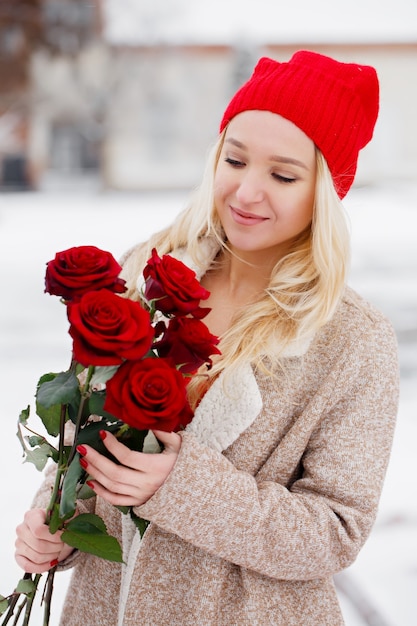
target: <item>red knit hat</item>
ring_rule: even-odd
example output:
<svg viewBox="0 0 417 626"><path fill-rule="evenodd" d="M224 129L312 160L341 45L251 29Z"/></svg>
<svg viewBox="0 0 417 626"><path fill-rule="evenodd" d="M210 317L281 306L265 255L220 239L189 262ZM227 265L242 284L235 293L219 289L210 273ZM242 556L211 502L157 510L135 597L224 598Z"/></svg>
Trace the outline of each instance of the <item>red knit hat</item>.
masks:
<svg viewBox="0 0 417 626"><path fill-rule="evenodd" d="M294 123L315 143L326 159L339 197L343 199L353 182L357 166L358 152L371 140L379 109L379 84L375 69L369 66L340 62L326 56L310 51L298 51L288 62L282 63L266 57L260 59L251 77L233 97L224 114L220 128L221 132L234 116L246 110L266 110L280 115Z"/></svg>

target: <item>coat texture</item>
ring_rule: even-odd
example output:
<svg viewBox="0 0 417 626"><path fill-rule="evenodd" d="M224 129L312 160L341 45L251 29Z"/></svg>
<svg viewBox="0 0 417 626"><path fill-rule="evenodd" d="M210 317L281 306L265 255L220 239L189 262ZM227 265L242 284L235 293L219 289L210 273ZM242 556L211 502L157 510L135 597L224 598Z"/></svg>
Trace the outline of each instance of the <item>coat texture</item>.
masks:
<svg viewBox="0 0 417 626"><path fill-rule="evenodd" d="M343 624L332 576L354 562L374 523L391 447L398 401L397 343L391 326L383 316L348 288L332 320L318 332L304 353L288 356L272 377L246 366L225 381L222 375L205 394L190 425L183 434L179 457L165 484L135 513L151 521L142 542L128 518L99 498L82 502L81 507L93 507L123 544L125 565L115 564L76 551L60 568L75 567L62 615L61 626L245 626L337 626ZM51 481L47 479L35 500L38 506L48 500Z"/></svg>

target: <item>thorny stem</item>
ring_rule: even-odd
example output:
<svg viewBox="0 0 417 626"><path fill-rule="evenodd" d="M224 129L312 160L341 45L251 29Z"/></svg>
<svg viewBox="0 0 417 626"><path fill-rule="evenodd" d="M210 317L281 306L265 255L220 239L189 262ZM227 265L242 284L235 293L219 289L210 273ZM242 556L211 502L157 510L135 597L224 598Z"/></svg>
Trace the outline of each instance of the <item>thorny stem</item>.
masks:
<svg viewBox="0 0 417 626"><path fill-rule="evenodd" d="M74 442L68 460L68 467L73 459L76 451L76 443L78 436L82 423L82 421L84 406L89 394L89 388L91 380L95 370L95 366L89 366L84 384L81 390L81 398L75 425Z"/></svg>
<svg viewBox="0 0 417 626"><path fill-rule="evenodd" d="M50 617L51 609L51 603L53 590L53 586L54 578L56 570L56 565L48 572L44 595L44 615L43 626L48 626Z"/></svg>
<svg viewBox="0 0 417 626"><path fill-rule="evenodd" d="M35 586L33 591L29 595L28 593L24 618L22 626L28 626L33 605L33 604L37 590L38 585L41 578L41 574L36 574L33 581Z"/></svg>
<svg viewBox="0 0 417 626"><path fill-rule="evenodd" d="M13 626L16 626L18 622L18 620L21 614L24 607L25 607L27 600L26 596L18 608L18 610L17 614L13 623ZM5 623L7 623L6 621Z"/></svg>

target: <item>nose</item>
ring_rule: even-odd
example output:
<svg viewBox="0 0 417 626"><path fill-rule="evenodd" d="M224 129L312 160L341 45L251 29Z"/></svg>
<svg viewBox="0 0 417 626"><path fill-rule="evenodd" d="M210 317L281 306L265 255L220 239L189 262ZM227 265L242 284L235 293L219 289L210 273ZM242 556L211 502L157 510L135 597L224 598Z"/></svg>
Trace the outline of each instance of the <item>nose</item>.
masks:
<svg viewBox="0 0 417 626"><path fill-rule="evenodd" d="M236 197L239 202L243 204L250 204L259 202L264 199L264 190L261 178L255 171L247 169L242 174L236 193Z"/></svg>

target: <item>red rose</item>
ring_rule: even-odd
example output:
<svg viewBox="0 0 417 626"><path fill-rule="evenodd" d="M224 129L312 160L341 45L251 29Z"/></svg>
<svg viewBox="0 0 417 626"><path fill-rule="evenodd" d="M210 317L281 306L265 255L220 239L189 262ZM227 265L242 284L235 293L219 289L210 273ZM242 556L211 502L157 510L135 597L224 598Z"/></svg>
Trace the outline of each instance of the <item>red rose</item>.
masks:
<svg viewBox="0 0 417 626"><path fill-rule="evenodd" d="M79 246L55 254L55 259L48 262L45 278L45 292L62 297L66 300L78 300L85 292L105 288L117 293L123 293L126 289L124 280L118 277L122 268L110 253L93 246Z"/></svg>
<svg viewBox="0 0 417 626"><path fill-rule="evenodd" d="M204 309L199 307L200 300L209 298L210 293L202 287L196 278L195 272L176 259L169 255L163 255L161 259L154 248L152 254L143 272L145 280L145 296L148 301L154 301L155 308L166 315L184 316L189 314L199 318L204 317L210 309Z"/></svg>
<svg viewBox="0 0 417 626"><path fill-rule="evenodd" d="M162 338L154 344L160 356L171 358L179 368L182 373L193 373L205 362L211 366L212 361L209 357L214 354L220 354L220 350L216 346L219 340L218 338L210 333L206 325L198 319L182 317L171 319L166 329L163 323L164 331Z"/></svg>
<svg viewBox="0 0 417 626"><path fill-rule="evenodd" d="M112 378L107 382L106 397L104 409L133 428L140 430L153 429L158 429L169 432L177 430L191 421L192 417L192 412L189 406L186 394L186 383L180 372L173 367L169 360L161 358L146 358L138 361L128 361L123 363Z"/></svg>
<svg viewBox="0 0 417 626"><path fill-rule="evenodd" d="M85 293L78 302L69 303L67 310L70 323L69 333L73 339L73 351L75 360L84 365L118 365L125 359L140 359L149 351L154 335L149 313L137 302L119 296L105 289Z"/></svg>

